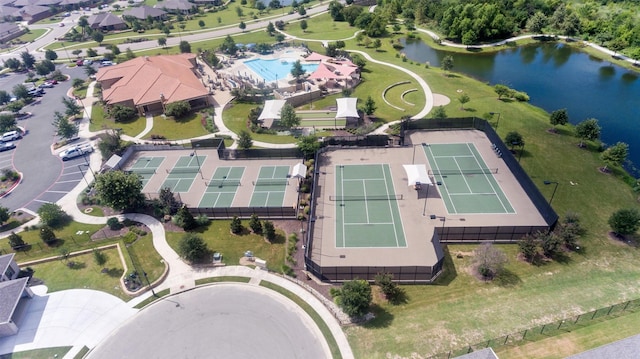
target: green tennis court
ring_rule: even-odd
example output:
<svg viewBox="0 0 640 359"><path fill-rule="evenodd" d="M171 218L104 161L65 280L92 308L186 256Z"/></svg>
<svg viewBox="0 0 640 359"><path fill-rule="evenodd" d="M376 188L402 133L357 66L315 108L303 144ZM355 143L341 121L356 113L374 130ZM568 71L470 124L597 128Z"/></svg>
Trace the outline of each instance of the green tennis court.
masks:
<svg viewBox="0 0 640 359"><path fill-rule="evenodd" d="M329 201L336 201L336 247L369 247L386 248L406 247L406 241L399 209L398 202L403 196L395 194L391 172L389 164L373 164L369 165L337 165L335 169L336 177L336 196L329 196Z"/></svg>
<svg viewBox="0 0 640 359"><path fill-rule="evenodd" d="M249 207L283 207L286 189L289 184L289 176L290 166L262 166L259 171L258 178L252 182L253 187L253 191L250 202Z"/></svg>
<svg viewBox="0 0 640 359"><path fill-rule="evenodd" d="M477 149L473 143L455 143L451 144L430 144L422 146L432 169L430 173L439 184L438 187L449 214L500 213L516 213L493 175L499 175L498 170L488 168Z"/></svg>
<svg viewBox="0 0 640 359"><path fill-rule="evenodd" d="M173 192L188 192L194 180L198 174L201 164L205 162L206 156L181 156L176 163L163 183L161 188L169 188Z"/></svg>
<svg viewBox="0 0 640 359"><path fill-rule="evenodd" d="M129 170L130 171L139 175L141 178L143 189L149 181L156 172L160 165L161 165L165 158L164 156L159 157L139 157Z"/></svg>
<svg viewBox="0 0 640 359"><path fill-rule="evenodd" d="M218 167L214 173L212 178L207 182L207 187L198 207L210 208L215 207L222 207L226 208L231 207L234 199L239 187L242 185L242 177L246 167Z"/></svg>

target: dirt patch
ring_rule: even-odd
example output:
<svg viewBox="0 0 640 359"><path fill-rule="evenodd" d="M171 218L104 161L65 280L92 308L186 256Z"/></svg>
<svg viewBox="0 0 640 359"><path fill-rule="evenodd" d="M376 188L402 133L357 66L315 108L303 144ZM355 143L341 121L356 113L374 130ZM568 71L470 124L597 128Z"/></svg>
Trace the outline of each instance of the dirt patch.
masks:
<svg viewBox="0 0 640 359"><path fill-rule="evenodd" d="M549 128L551 129L547 129L547 133L554 134L558 134L558 132L556 128Z"/></svg>
<svg viewBox="0 0 640 359"><path fill-rule="evenodd" d="M451 102L450 98L444 95L435 93L433 95L433 100L434 102L433 106L444 106L450 103Z"/></svg>
<svg viewBox="0 0 640 359"><path fill-rule="evenodd" d="M628 236L620 235L609 230L608 235L608 239L613 243L617 245L621 245L628 246L638 247L638 242L634 236Z"/></svg>

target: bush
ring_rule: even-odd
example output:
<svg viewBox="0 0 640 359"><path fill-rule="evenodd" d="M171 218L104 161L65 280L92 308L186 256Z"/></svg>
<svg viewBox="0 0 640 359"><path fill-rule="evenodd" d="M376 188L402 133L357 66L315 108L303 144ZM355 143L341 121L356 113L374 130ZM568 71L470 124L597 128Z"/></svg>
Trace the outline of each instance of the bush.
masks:
<svg viewBox="0 0 640 359"><path fill-rule="evenodd" d="M623 235L621 236L633 234L640 228L640 212L635 208L626 208L624 209L620 209L613 213L609 218L608 222L613 232L618 235Z"/></svg>
<svg viewBox="0 0 640 359"><path fill-rule="evenodd" d="M283 264L282 267L282 273L288 276L295 277L295 273L293 269L289 266L285 264Z"/></svg>
<svg viewBox="0 0 640 359"><path fill-rule="evenodd" d="M16 232L11 232L11 233L8 238L9 244L11 248L15 250L20 248L25 245L25 243L21 236L15 233Z"/></svg>
<svg viewBox="0 0 640 359"><path fill-rule="evenodd" d="M178 101L171 103L167 104L165 109L165 113L167 116L171 116L177 118L179 118L187 114L188 114L191 109L191 107L189 103L185 101Z"/></svg>
<svg viewBox="0 0 640 359"><path fill-rule="evenodd" d="M195 234L191 233L187 233L181 240L179 244L179 251L181 256L190 262L194 262L200 260L206 256L209 251L207 245L201 237Z"/></svg>
<svg viewBox="0 0 640 359"><path fill-rule="evenodd" d="M276 236L275 228L272 222L270 221L264 221L263 226L263 232L265 237L269 242L273 242L275 240Z"/></svg>
<svg viewBox="0 0 640 359"><path fill-rule="evenodd" d="M115 122L125 122L129 121L133 119L138 115L135 109L130 107L119 105L114 105L110 111L110 116L112 116Z"/></svg>
<svg viewBox="0 0 640 359"><path fill-rule="evenodd" d="M388 301L393 303L397 302L403 293L402 289L393 281L393 275L389 273L380 273L375 276L375 282L381 289L383 293Z"/></svg>
<svg viewBox="0 0 640 359"><path fill-rule="evenodd" d="M56 236L54 232L51 227L47 226L43 226L40 230L40 237L44 243L48 245L52 245L56 240Z"/></svg>
<svg viewBox="0 0 640 359"><path fill-rule="evenodd" d="M530 98L527 93L521 92L517 92L514 94L514 98L518 101L523 102L527 102L531 99Z"/></svg>
<svg viewBox="0 0 640 359"><path fill-rule="evenodd" d="M97 249L94 249L93 251L93 255L95 263L99 266L103 266L107 261L107 255L103 252Z"/></svg>
<svg viewBox="0 0 640 359"><path fill-rule="evenodd" d="M528 262L533 262L536 257L538 253L537 244L538 241L536 239L533 235L527 234L518 242L519 249L524 258Z"/></svg>
<svg viewBox="0 0 640 359"><path fill-rule="evenodd" d="M138 238L136 233L129 231L131 232L127 232L122 238L122 239L126 246L133 244Z"/></svg>
<svg viewBox="0 0 640 359"><path fill-rule="evenodd" d="M345 282L340 289L332 288L329 293L333 296L336 303L346 314L352 317L358 317L363 315L368 311L372 298L371 288L368 282L364 280L355 279L355 280Z"/></svg>
<svg viewBox="0 0 640 359"><path fill-rule="evenodd" d="M206 226L210 223L210 219L205 215L201 215L203 214L196 216L195 220L198 227L202 227Z"/></svg>
<svg viewBox="0 0 640 359"><path fill-rule="evenodd" d="M259 218L256 214L252 214L250 219L249 226L253 232L253 233L257 234L261 234L263 229Z"/></svg>
<svg viewBox="0 0 640 359"><path fill-rule="evenodd" d="M233 234L239 234L242 230L242 224L240 218L239 218L236 216L234 216L230 224L230 229Z"/></svg>
<svg viewBox="0 0 640 359"><path fill-rule="evenodd" d="M68 215L64 212L60 206L54 203L46 203L40 207L37 212L40 218L40 222L46 226L57 228L67 223L70 219Z"/></svg>
<svg viewBox="0 0 640 359"><path fill-rule="evenodd" d="M107 220L107 225L110 229L111 230L119 230L123 228L123 224L115 217L112 217Z"/></svg>
<svg viewBox="0 0 640 359"><path fill-rule="evenodd" d="M186 206L182 206L177 212L173 219L175 224L187 231L196 228L197 224L195 219L189 211Z"/></svg>

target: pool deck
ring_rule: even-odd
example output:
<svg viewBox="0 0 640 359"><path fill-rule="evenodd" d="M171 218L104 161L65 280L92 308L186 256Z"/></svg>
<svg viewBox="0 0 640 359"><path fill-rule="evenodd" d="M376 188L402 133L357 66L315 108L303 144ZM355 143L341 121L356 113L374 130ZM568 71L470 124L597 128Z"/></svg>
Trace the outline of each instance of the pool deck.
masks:
<svg viewBox="0 0 640 359"><path fill-rule="evenodd" d="M261 75L256 72L244 63L246 61L258 59L270 60L277 59L304 60L303 55L307 55L307 50L300 48L287 48L275 52L271 54L263 55L248 52L244 53L248 56L241 59L235 59L229 67L219 71L221 73L231 77L239 76L255 83L264 82L269 85L277 83L277 87L285 87L290 86L290 81L295 80L289 73L285 78L280 78L276 81L265 81Z"/></svg>

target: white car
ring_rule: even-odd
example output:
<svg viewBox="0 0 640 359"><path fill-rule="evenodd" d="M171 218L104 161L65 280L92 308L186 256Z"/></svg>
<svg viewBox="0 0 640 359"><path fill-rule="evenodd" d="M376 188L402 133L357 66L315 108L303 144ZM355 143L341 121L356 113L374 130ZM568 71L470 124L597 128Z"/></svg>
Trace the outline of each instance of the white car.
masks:
<svg viewBox="0 0 640 359"><path fill-rule="evenodd" d="M94 148L89 144L82 145L78 145L72 146L63 151L59 153L59 157L64 161L65 161L87 154L93 152Z"/></svg>
<svg viewBox="0 0 640 359"><path fill-rule="evenodd" d="M1 138L0 136L0 142L4 142L3 143L14 141L21 138L22 136L20 132L16 131L11 131L3 134Z"/></svg>

